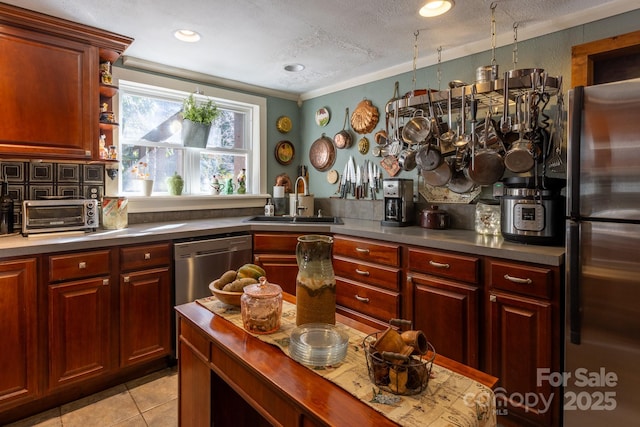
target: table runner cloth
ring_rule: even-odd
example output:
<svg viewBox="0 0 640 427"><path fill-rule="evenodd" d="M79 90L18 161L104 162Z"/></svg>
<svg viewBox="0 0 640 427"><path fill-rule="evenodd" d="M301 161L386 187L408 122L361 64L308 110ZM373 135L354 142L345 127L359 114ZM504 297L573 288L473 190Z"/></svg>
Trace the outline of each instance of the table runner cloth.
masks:
<svg viewBox="0 0 640 427"><path fill-rule="evenodd" d="M403 426L419 426L448 427L454 426L485 427L496 426L495 396L491 389L476 381L434 363L426 390L419 394L409 396L397 395L376 387L369 378L364 350L362 344L366 334L338 322L337 326L343 329L349 335L349 346L345 360L336 366L320 367L307 367L319 375L339 386L366 404L393 421ZM288 356L289 336L296 327L296 305L283 300L281 325L278 331L268 335L250 334L265 342L278 347ZM239 307L227 305L212 296L196 300L197 303L240 328L244 329Z"/></svg>

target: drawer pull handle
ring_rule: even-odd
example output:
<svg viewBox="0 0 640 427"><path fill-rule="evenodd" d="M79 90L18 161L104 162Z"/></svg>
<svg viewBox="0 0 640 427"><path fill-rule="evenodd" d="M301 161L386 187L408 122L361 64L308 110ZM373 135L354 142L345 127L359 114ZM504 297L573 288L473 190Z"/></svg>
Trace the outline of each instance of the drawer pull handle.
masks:
<svg viewBox="0 0 640 427"><path fill-rule="evenodd" d="M355 271L357 274L365 276L369 276L370 274L370 272L358 269L357 267L355 270Z"/></svg>
<svg viewBox="0 0 640 427"><path fill-rule="evenodd" d="M532 282L532 280L528 278L521 278L510 276L509 274L505 274L504 277L505 279L514 283L521 284L531 284Z"/></svg>
<svg viewBox="0 0 640 427"><path fill-rule="evenodd" d="M360 253L369 254L370 252L371 251L367 248L364 248L356 247L355 250Z"/></svg>
<svg viewBox="0 0 640 427"><path fill-rule="evenodd" d="M78 267L80 269L86 269L87 265L86 267L86 262L79 262Z"/></svg>
<svg viewBox="0 0 640 427"><path fill-rule="evenodd" d="M370 299L366 297L362 297L356 294L355 297L358 301L366 303L369 303L370 301Z"/></svg>
<svg viewBox="0 0 640 427"><path fill-rule="evenodd" d="M146 260L150 260L151 258L151 254L149 253L145 253L144 255L144 259Z"/></svg>
<svg viewBox="0 0 640 427"><path fill-rule="evenodd" d="M429 264L434 267L439 268L449 269L450 267L451 266L447 263L441 263L431 260L430 259Z"/></svg>

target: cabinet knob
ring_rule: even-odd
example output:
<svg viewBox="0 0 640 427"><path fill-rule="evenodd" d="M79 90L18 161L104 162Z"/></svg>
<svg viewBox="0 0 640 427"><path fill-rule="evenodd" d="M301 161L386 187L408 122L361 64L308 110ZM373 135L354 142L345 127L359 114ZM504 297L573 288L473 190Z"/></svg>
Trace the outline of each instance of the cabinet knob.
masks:
<svg viewBox="0 0 640 427"><path fill-rule="evenodd" d="M369 254L370 252L371 251L367 248L364 248L356 247L355 250L360 253Z"/></svg>
<svg viewBox="0 0 640 427"><path fill-rule="evenodd" d="M508 275L510 274L505 274L504 277L505 279L514 283L521 284L531 284L532 282L533 281L529 278L520 278L512 276Z"/></svg>
<svg viewBox="0 0 640 427"><path fill-rule="evenodd" d="M369 276L370 274L370 272L358 269L357 267L355 270L355 271L357 274L365 276Z"/></svg>
<svg viewBox="0 0 640 427"><path fill-rule="evenodd" d="M490 302L497 302L497 296L495 295L490 295Z"/></svg>
<svg viewBox="0 0 640 427"><path fill-rule="evenodd" d="M429 264L432 266L438 268L449 269L450 267L451 266L447 263L441 263L431 260L430 259Z"/></svg>
<svg viewBox="0 0 640 427"><path fill-rule="evenodd" d="M147 252L147 253L144 254L144 259L146 260L150 260L151 258L151 254Z"/></svg>
<svg viewBox="0 0 640 427"><path fill-rule="evenodd" d="M129 283L130 281L130 276L124 276L123 279L124 283Z"/></svg>
<svg viewBox="0 0 640 427"><path fill-rule="evenodd" d="M103 279L102 284L104 286L108 286L110 282L109 279Z"/></svg>
<svg viewBox="0 0 640 427"><path fill-rule="evenodd" d="M78 267L80 269L86 269L86 262L79 262Z"/></svg>
<svg viewBox="0 0 640 427"><path fill-rule="evenodd" d="M361 301L359 302L369 303L370 301L370 299L366 297L362 297L356 294L355 296L356 300Z"/></svg>

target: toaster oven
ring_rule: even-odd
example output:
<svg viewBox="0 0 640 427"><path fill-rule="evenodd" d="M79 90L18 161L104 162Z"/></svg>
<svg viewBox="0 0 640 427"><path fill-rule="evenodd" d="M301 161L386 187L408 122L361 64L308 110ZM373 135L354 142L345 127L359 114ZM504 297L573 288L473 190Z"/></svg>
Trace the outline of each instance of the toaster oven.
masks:
<svg viewBox="0 0 640 427"><path fill-rule="evenodd" d="M22 218L22 234L26 236L31 234L72 231L94 231L98 228L99 224L98 201L90 199L59 199L57 200L27 200L23 201Z"/></svg>

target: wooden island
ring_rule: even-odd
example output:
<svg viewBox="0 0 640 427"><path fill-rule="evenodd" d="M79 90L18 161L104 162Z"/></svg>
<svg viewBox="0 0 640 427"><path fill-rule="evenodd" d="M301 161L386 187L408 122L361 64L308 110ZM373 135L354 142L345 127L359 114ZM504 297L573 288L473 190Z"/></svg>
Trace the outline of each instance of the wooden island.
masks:
<svg viewBox="0 0 640 427"><path fill-rule="evenodd" d="M397 424L341 388L290 358L279 349L260 340L198 304L194 302L175 307L178 314L179 412L180 426L237 426L241 425L324 426L389 426ZM491 388L495 387L497 378L438 355L434 363L471 378ZM372 328L338 314L338 322L366 333L375 332Z"/></svg>

